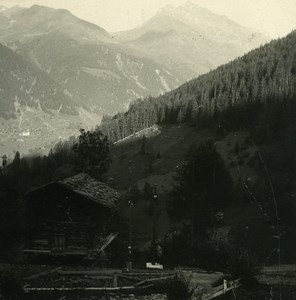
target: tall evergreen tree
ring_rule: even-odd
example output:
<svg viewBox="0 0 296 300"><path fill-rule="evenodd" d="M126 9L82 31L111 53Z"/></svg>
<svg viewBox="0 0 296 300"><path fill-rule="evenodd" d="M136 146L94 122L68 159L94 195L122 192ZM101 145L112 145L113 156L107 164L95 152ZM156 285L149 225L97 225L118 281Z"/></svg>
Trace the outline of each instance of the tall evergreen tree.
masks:
<svg viewBox="0 0 296 300"><path fill-rule="evenodd" d="M18 150L15 155L12 163L12 167L15 172L18 172L19 170L21 160L20 158L20 154Z"/></svg>
<svg viewBox="0 0 296 300"><path fill-rule="evenodd" d="M142 138L141 147L140 154L145 155L147 151L147 139L145 135L144 134Z"/></svg>
<svg viewBox="0 0 296 300"><path fill-rule="evenodd" d="M77 143L73 147L73 149L76 154L75 161L74 160L77 170L85 172L97 178L101 178L101 177L108 169L111 162L109 143L108 138L102 134L102 132L98 130L94 131L86 131L83 129L81 129L79 139Z"/></svg>
<svg viewBox="0 0 296 300"><path fill-rule="evenodd" d="M233 182L231 177L224 164L222 157L217 151L213 141L209 140L207 142L201 143L198 147L194 145L188 151L185 162L179 171L177 176L178 184L173 191L172 196L172 207L174 212L180 215L184 215L192 219L193 226L196 232L203 233L205 229L213 224L213 216L217 211L222 210L233 201Z"/></svg>

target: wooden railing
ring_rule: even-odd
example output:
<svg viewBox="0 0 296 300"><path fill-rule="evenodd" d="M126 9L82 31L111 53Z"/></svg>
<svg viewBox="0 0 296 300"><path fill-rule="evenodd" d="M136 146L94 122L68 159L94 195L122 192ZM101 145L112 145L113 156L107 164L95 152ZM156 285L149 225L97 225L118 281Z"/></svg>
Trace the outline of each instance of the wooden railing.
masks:
<svg viewBox="0 0 296 300"><path fill-rule="evenodd" d="M28 293L33 292L40 292L45 291L49 292L60 291L79 291L106 292L108 296L111 292L116 293L145 289L153 286L157 282L165 281L174 277L175 273L174 271L168 272L153 272L141 271L129 273L122 273L119 271L114 270L106 271L98 271L92 270L79 271L61 270L61 268L58 268L34 275L26 278L28 282L42 276L52 273L56 273L62 277L67 276L83 276L88 275L89 279L94 277L99 280L108 280L108 286L80 287L79 286L73 287L36 287L24 286L24 291ZM202 296L201 300L209 300L214 299L231 291L235 296L235 290L241 286L241 280L238 279L233 281L228 281L224 280L222 285L210 289L207 293ZM124 286L118 286L118 280L120 277L134 281L130 285Z"/></svg>
<svg viewBox="0 0 296 300"><path fill-rule="evenodd" d="M222 285L216 287L212 289L210 294L203 295L202 300L208 300L213 299L227 293L227 292L232 291L235 297L235 289L236 289L241 286L241 281L242 280L238 279L233 281L228 281L224 280Z"/></svg>

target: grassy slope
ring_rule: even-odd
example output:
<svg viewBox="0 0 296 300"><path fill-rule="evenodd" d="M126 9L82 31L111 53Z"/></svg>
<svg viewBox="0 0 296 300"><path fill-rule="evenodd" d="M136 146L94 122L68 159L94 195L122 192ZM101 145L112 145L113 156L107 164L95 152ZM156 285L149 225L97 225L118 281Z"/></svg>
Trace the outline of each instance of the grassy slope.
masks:
<svg viewBox="0 0 296 300"><path fill-rule="evenodd" d="M137 183L139 188L143 189L145 182L158 185L159 203L156 209L157 228L159 237L163 236L174 224L168 217L165 207L167 197L167 193L171 190L175 182L176 171L184 159L185 154L189 146L194 143L199 143L209 138L214 139L218 150L225 160L226 165L228 166L235 182L240 178L244 179L248 178L255 182L257 178L256 172L253 168L249 167L247 163L254 154L255 150L253 146L243 144L246 136L246 132L232 132L223 137L210 130L200 130L184 125L165 125L146 129L135 136L132 136L116 144L112 150L112 156L113 162L107 176L114 179L113 183L115 187L126 191L131 183ZM225 212L226 218L225 226L218 232L218 237L223 239L227 236L230 229L237 226L245 228L245 223L252 222L256 220L262 220L262 214L259 213L257 207L252 205L239 205L234 208L230 209ZM146 243L152 237L152 213L149 214L149 201L142 200L133 207L132 218L133 230L134 236L143 236L140 240L137 237L137 242L142 245ZM147 137L147 151L155 154L160 152L160 159L153 158L153 168L152 172L147 171L147 166L148 155L144 155L140 154L143 134ZM237 142L243 146L238 153L234 153L234 149ZM132 167L133 173L131 175L128 167L129 161L132 161ZM127 215L127 205L123 205Z"/></svg>
<svg viewBox="0 0 296 300"><path fill-rule="evenodd" d="M174 226L181 225L172 221L168 216L166 208L168 193L172 188L175 182L176 171L184 159L185 152L192 143L199 143L209 138L215 141L217 149L222 156L233 178L235 184L239 181L246 181L251 188L263 173L263 167L258 162L250 164L257 157L256 150L262 150L246 142L247 132L241 131L220 135L212 130L200 130L184 125L162 125L149 128L129 137L113 146L112 153L113 162L107 176L114 179L113 184L117 189L126 190L132 184L137 183L139 188L143 189L145 182L158 185L158 203L156 207L156 220L157 234L160 239ZM240 242L257 252L267 263L276 261L277 253L273 251L277 246L277 240L273 238L272 225L269 221L265 211L260 208L260 204L256 201L252 201L251 196L246 193L250 203L235 203L231 208L225 208L225 225L217 231L216 240L224 240L234 235L239 236ZM148 246L152 238L153 216L151 209L151 201L140 200L132 209L132 228L134 242L141 247ZM296 244L293 238L293 229L289 228L282 238L282 255L283 261L289 262L293 261L293 248ZM155 154L160 151L160 159L154 158L152 172L148 172L147 165L148 155L140 154L143 134L147 137L147 152ZM123 202L123 211L128 215L128 204ZM265 145L271 152L279 145ZM132 173L131 175L128 166L132 160ZM240 145L239 150L235 152L236 144Z"/></svg>

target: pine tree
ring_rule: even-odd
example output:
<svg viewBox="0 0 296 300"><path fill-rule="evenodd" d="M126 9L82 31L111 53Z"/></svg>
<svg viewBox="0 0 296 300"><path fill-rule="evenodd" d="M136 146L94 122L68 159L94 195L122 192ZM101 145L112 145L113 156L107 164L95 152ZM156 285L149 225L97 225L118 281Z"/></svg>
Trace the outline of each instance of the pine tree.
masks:
<svg viewBox="0 0 296 300"><path fill-rule="evenodd" d="M217 151L213 141L209 140L207 142L201 143L198 147L194 145L188 150L185 163L179 171L177 177L178 185L176 185L172 193L172 209L180 215L186 215L192 219L193 226L198 229L196 232L202 233L205 228L210 226L213 214L231 203L233 199L233 184L232 179L224 164L223 159Z"/></svg>
<svg viewBox="0 0 296 300"><path fill-rule="evenodd" d="M104 136L102 132L98 130L94 131L86 131L81 128L78 142L73 147L73 149L76 154L75 160L74 162L77 170L85 172L90 174L90 175L100 179L103 174L107 171L109 166L111 162L110 153L109 143L108 138Z"/></svg>
<svg viewBox="0 0 296 300"><path fill-rule="evenodd" d="M7 157L8 156L4 155L2 157L2 166L3 168L7 166Z"/></svg>
<svg viewBox="0 0 296 300"><path fill-rule="evenodd" d="M140 154L145 155L147 150L147 139L145 135L144 134L142 138L141 147Z"/></svg>
<svg viewBox="0 0 296 300"><path fill-rule="evenodd" d="M13 167L14 172L18 172L19 171L20 163L20 155L19 151L17 151L13 160L12 165L12 169Z"/></svg>

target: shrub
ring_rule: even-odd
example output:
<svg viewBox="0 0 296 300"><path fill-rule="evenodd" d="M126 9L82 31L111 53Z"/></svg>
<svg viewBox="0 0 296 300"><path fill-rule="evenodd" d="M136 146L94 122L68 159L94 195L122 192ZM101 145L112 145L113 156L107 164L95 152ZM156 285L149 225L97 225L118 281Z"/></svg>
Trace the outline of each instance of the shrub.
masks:
<svg viewBox="0 0 296 300"><path fill-rule="evenodd" d="M239 166L242 166L244 163L244 159L242 158L240 158L238 162Z"/></svg>
<svg viewBox="0 0 296 300"><path fill-rule="evenodd" d="M233 161L232 160L229 164L230 169L231 168L234 168L236 165L237 164Z"/></svg>
<svg viewBox="0 0 296 300"><path fill-rule="evenodd" d="M258 267L258 261L255 255L250 254L247 250L243 249L235 250L237 249L233 250L230 250L229 255L229 261L228 270L231 275L234 279L239 278L246 284L251 284L257 282L256 277L256 276L260 274L260 267Z"/></svg>
<svg viewBox="0 0 296 300"><path fill-rule="evenodd" d="M258 156L255 155L251 156L247 164L250 168L254 167L257 161L257 157Z"/></svg>
<svg viewBox="0 0 296 300"><path fill-rule="evenodd" d="M20 281L18 277L11 273L7 273L9 274L1 274L0 277L0 296L2 293L3 298L9 300L24 299L24 292Z"/></svg>
<svg viewBox="0 0 296 300"><path fill-rule="evenodd" d="M225 272L226 270L228 274L227 279L234 280L240 278L244 284L251 284L256 283L256 276L260 274L260 267L258 267L258 262L257 257L249 252L248 250L240 248L236 248L232 245L223 243L219 243L214 247L209 246L209 247L204 249L209 256L209 263L215 264L215 270L221 271ZM202 267L206 267L206 265Z"/></svg>
<svg viewBox="0 0 296 300"><path fill-rule="evenodd" d="M233 154L238 154L240 151L240 145L237 141L234 146L233 152L235 153Z"/></svg>
<svg viewBox="0 0 296 300"><path fill-rule="evenodd" d="M243 145L246 146L252 145L252 144L251 140L249 136L245 137L245 138L243 142Z"/></svg>
<svg viewBox="0 0 296 300"><path fill-rule="evenodd" d="M174 278L167 280L165 286L167 298L169 300L186 300L190 299L194 292L196 288L192 287L191 281L191 277L186 277L183 273L179 272L174 277Z"/></svg>
<svg viewBox="0 0 296 300"><path fill-rule="evenodd" d="M248 158L250 155L251 154L247 151L245 152L241 155L241 158Z"/></svg>

